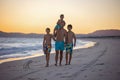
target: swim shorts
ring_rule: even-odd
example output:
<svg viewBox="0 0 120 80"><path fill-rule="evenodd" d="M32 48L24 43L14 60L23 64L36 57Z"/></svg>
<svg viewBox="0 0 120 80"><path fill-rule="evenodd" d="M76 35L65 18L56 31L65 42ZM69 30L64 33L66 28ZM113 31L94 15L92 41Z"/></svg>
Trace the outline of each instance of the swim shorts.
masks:
<svg viewBox="0 0 120 80"><path fill-rule="evenodd" d="M73 44L72 43L68 43L67 45L66 43L66 52L72 54L73 50Z"/></svg>
<svg viewBox="0 0 120 80"><path fill-rule="evenodd" d="M49 45L45 45L43 48L43 50L45 55L47 50L50 54L51 50L51 46Z"/></svg>
<svg viewBox="0 0 120 80"><path fill-rule="evenodd" d="M64 49L64 41L56 41L55 44L55 50L59 50L63 51Z"/></svg>

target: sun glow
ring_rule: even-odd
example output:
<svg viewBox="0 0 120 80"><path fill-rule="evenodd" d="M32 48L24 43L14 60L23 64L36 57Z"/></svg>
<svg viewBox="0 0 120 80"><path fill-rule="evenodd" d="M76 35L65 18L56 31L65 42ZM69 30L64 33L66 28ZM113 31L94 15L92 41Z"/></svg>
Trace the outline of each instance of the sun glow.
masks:
<svg viewBox="0 0 120 80"><path fill-rule="evenodd" d="M65 27L66 29L67 24L72 24L73 26L73 31L76 33L88 33L96 30L105 29L120 29L120 4L119 6L120 2L119 0L94 0L94 3L93 0L59 0L61 1L55 0L14 0L0 0L0 31L10 32L14 32L33 33L45 33L45 29L46 27L50 27L52 32L54 26L55 26L60 14L64 14L65 16L66 25Z"/></svg>

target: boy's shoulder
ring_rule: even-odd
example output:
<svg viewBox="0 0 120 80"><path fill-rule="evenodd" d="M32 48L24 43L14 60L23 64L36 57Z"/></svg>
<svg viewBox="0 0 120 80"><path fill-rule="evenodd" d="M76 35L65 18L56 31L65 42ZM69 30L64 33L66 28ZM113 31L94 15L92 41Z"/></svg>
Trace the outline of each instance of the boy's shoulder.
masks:
<svg viewBox="0 0 120 80"><path fill-rule="evenodd" d="M50 34L45 34L44 37L52 37L54 35Z"/></svg>
<svg viewBox="0 0 120 80"><path fill-rule="evenodd" d="M75 34L73 31L71 32L74 34Z"/></svg>
<svg viewBox="0 0 120 80"><path fill-rule="evenodd" d="M54 35L50 34L48 36L52 37Z"/></svg>
<svg viewBox="0 0 120 80"><path fill-rule="evenodd" d="M72 30L71 32L70 30L70 33L75 34ZM68 34L69 32L69 31L67 32Z"/></svg>
<svg viewBox="0 0 120 80"><path fill-rule="evenodd" d="M66 22L65 21L65 20L58 19L58 21Z"/></svg>
<svg viewBox="0 0 120 80"><path fill-rule="evenodd" d="M43 36L47 37L45 36L50 36L52 34L46 34Z"/></svg>
<svg viewBox="0 0 120 80"><path fill-rule="evenodd" d="M62 30L65 32L67 32L67 30L63 28Z"/></svg>
<svg viewBox="0 0 120 80"><path fill-rule="evenodd" d="M46 35L47 34L42 35L45 37Z"/></svg>

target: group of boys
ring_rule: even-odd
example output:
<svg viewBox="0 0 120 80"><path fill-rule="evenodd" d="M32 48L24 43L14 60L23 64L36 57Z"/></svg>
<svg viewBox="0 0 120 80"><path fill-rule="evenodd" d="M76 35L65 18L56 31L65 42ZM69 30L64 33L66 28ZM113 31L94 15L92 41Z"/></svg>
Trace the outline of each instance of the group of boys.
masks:
<svg viewBox="0 0 120 80"><path fill-rule="evenodd" d="M46 56L46 67L50 66L49 65L50 54L52 46L51 43L52 38L55 42L55 52L56 50L55 59L55 66L57 66L59 55L60 53L60 59L59 64L61 67L61 63L63 58L63 52L65 48L66 50L66 64L64 65L70 65L71 63L72 56L73 50L73 46L76 46L76 37L73 31L72 30L72 26L70 23L67 27L68 31L65 30L64 27L66 23L65 22L63 19L64 19L64 15L62 13L60 16L60 19L58 20L53 32L53 36L51 33L50 35L50 28L46 28L46 35L44 35L43 46L43 50Z"/></svg>

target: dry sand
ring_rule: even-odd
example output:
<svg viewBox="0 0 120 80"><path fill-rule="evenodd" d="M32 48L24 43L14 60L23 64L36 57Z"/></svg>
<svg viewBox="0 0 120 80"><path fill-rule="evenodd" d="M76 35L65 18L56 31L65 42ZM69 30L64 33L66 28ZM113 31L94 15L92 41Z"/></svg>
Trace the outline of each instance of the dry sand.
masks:
<svg viewBox="0 0 120 80"><path fill-rule="evenodd" d="M85 40L89 40L97 42L97 43L94 47L90 47L90 48L74 50L73 55L73 57L71 65L69 65L65 66L65 58L63 60L62 65L63 66L54 66L55 61L54 60L54 54L51 54L50 65L49 67L44 67L45 65L45 56L29 59L17 61L8 62L6 63L0 64L0 80L120 80L120 39L87 39ZM30 62L29 66L26 64ZM65 54L64 53L64 58L65 56Z"/></svg>

